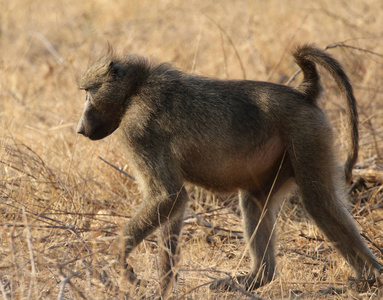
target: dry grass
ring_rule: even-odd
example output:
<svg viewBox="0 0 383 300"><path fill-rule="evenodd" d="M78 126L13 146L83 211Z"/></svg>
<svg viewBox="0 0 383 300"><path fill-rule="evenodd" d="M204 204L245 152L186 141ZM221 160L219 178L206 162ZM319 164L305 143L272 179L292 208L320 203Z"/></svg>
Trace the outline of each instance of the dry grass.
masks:
<svg viewBox="0 0 383 300"><path fill-rule="evenodd" d="M80 114L84 95L76 88L76 79L86 68L89 62L105 50L109 41L119 51L129 51L167 61L187 71L223 78L243 78L283 82L298 69L288 53L294 45L313 41L320 47L339 43L337 47L328 50L343 64L354 85L360 111L361 149L359 163L363 165L383 165L383 69L382 20L383 4L381 0L357 1L302 1L167 1L94 1L0 0L0 206L2 217L0 223L0 291L4 299L101 299L122 298L122 293L116 296L95 278L96 271L106 270L110 280L128 292L134 300L141 293L144 298L152 298L158 287L158 277L156 269L157 245L153 236L141 244L129 258L140 278L146 279L148 287L138 292L121 282L112 264L113 255L108 249L111 240L140 203L140 194L134 182L97 158L101 156L115 165L128 170L120 144L114 135L102 141L93 143L75 135L75 126ZM206 287L211 278L248 270L249 260L241 234L240 220L234 194L219 198L190 186L191 209L208 222L220 229L213 231L192 217L187 219L181 243L182 251L179 281L173 295L180 299L248 299L242 292L212 292ZM347 284L351 269L311 222L307 220L298 205L286 203L278 219L278 260L279 272L274 282L256 291L256 295L266 299L339 299L374 298L373 290L363 296L351 291L344 295L320 295L316 291L330 285L340 287ZM353 192L354 214L362 231L379 247L383 247L382 183L368 183ZM345 149L344 104L328 74L323 73L327 93L322 103L335 127L341 160ZM222 202L228 205L221 209Z"/></svg>

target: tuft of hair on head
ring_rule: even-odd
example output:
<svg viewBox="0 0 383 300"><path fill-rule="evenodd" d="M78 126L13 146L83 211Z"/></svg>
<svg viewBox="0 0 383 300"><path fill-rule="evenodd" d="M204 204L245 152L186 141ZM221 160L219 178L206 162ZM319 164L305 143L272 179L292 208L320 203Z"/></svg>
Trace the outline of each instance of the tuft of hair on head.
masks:
<svg viewBox="0 0 383 300"><path fill-rule="evenodd" d="M111 43L108 41L107 42L107 48L106 55L109 56L114 56L115 52L113 47Z"/></svg>

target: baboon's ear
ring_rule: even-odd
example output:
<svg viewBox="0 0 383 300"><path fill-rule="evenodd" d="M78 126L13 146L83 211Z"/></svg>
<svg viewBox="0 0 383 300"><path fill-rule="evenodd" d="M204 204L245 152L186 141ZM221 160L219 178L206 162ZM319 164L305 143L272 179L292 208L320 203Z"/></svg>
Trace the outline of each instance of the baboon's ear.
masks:
<svg viewBox="0 0 383 300"><path fill-rule="evenodd" d="M120 79L124 77L125 73L124 69L119 65L111 61L109 65L109 69L114 77L116 79Z"/></svg>

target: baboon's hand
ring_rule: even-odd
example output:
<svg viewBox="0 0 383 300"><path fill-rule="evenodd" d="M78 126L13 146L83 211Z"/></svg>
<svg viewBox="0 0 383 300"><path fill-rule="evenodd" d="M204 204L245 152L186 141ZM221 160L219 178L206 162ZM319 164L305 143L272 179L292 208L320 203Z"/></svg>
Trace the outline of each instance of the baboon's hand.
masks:
<svg viewBox="0 0 383 300"><path fill-rule="evenodd" d="M238 285L241 285L247 291L249 291L257 289L261 286L266 284L259 280L256 280L255 276L251 274L247 274L249 275L239 275L233 278L231 277L223 278L215 280L210 286L209 286L211 290L222 290L231 291L238 290Z"/></svg>
<svg viewBox="0 0 383 300"><path fill-rule="evenodd" d="M122 275L125 279L129 280L129 282L136 285L136 286L140 286L141 282L140 278L139 280L138 278L134 271L134 270L127 262L124 267L123 273Z"/></svg>

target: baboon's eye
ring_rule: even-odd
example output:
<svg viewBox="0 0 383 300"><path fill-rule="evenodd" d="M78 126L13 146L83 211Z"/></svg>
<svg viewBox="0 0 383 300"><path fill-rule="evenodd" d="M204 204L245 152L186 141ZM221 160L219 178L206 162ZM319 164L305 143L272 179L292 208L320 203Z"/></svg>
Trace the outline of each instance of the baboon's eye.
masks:
<svg viewBox="0 0 383 300"><path fill-rule="evenodd" d="M100 85L93 85L95 86L84 87L80 87L80 90L83 90L88 93L88 92L95 93L97 92L100 87Z"/></svg>

